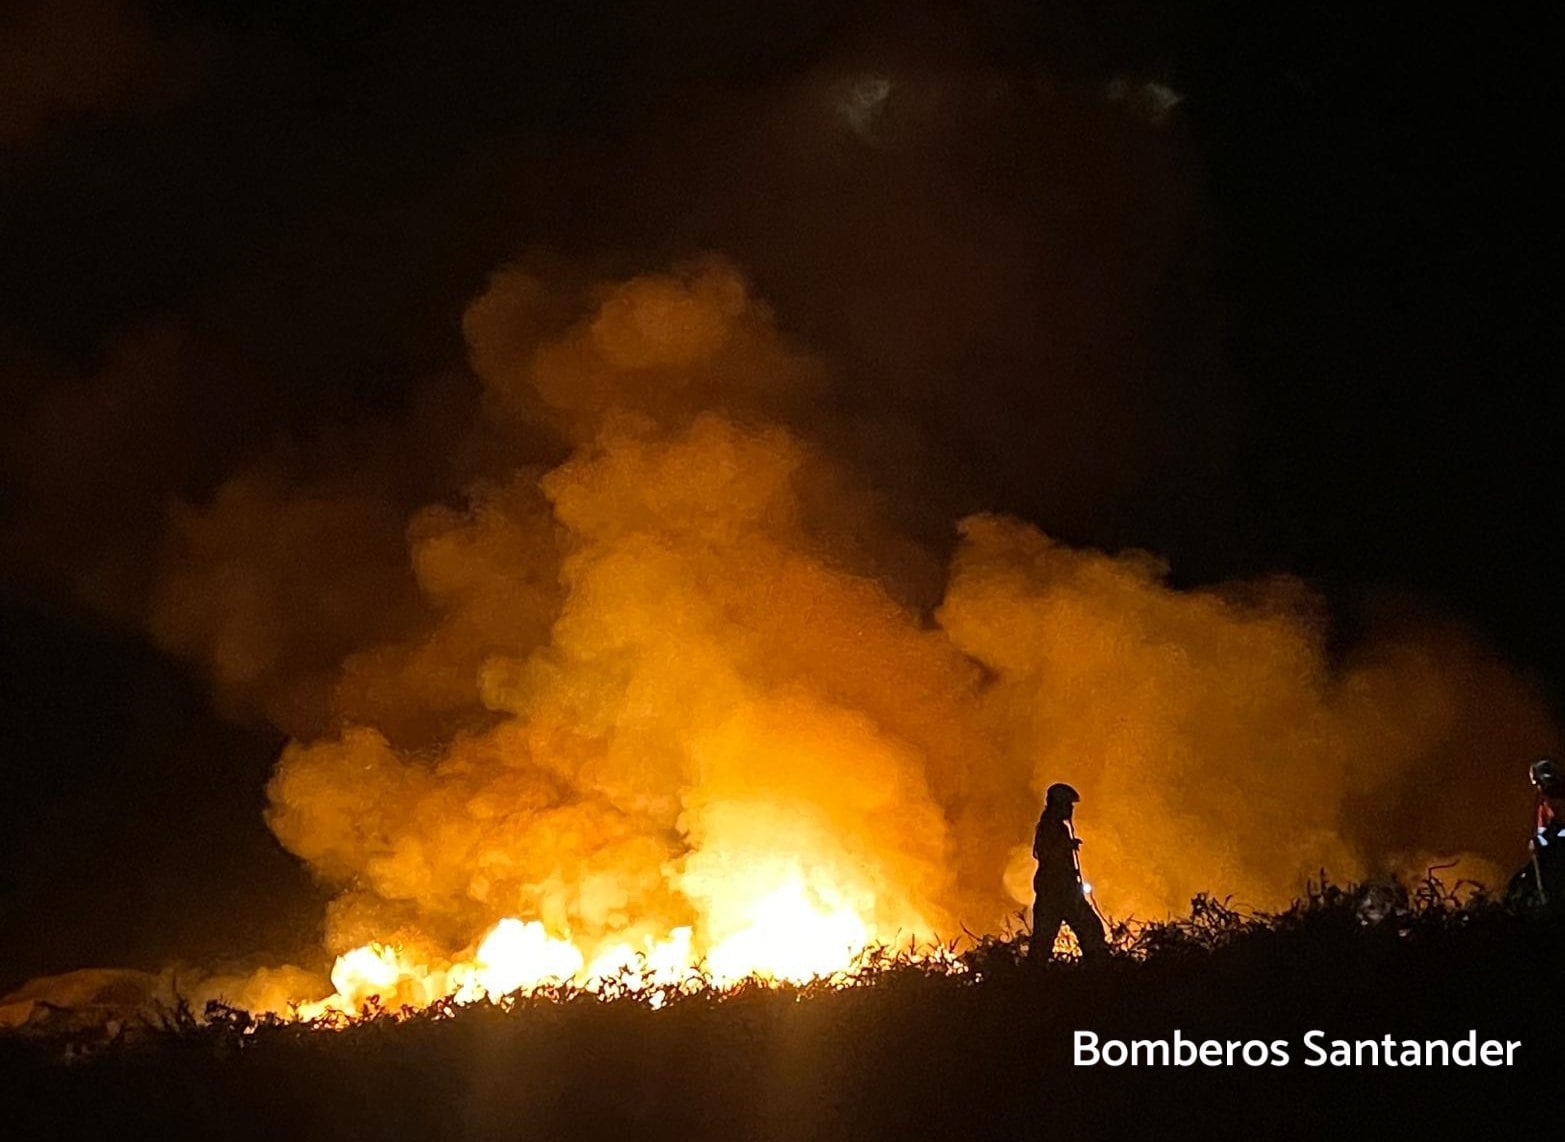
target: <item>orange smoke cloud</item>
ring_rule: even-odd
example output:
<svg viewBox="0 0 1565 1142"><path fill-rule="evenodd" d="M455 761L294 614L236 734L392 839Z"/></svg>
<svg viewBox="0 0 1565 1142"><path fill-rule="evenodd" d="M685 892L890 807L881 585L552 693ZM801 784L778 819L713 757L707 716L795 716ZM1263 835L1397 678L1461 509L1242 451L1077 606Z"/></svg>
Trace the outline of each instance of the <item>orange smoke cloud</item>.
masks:
<svg viewBox="0 0 1565 1142"><path fill-rule="evenodd" d="M930 615L908 603L853 477L788 424L824 382L822 366L788 345L731 265L714 261L563 297L533 274L503 271L463 323L493 423L561 433L570 455L547 471L523 453L451 502L422 508L405 527L407 567L360 574L386 525L381 503L323 489L261 493L246 476L180 518L155 628L168 646L209 661L220 684L244 687L269 672L324 694L330 729L289 743L269 787L269 821L279 840L341 891L327 914L325 944L401 993L405 956L440 965L450 991L485 963L476 949L487 933L574 972L680 942L721 974L807 975L837 962L818 949L998 929L1026 898L1027 842L1044 785L1065 778L1083 789L1084 858L1110 911L1161 914L1214 887L1256 905L1278 904L1320 866L1344 877L1425 859L1436 850L1396 852L1366 841L1365 803L1431 780L1453 788L1549 744L1555 729L1525 684L1456 635L1375 643L1340 663L1327 654L1321 606L1302 585L1284 580L1197 591L1174 590L1152 556L1069 550L1021 521L985 515L964 520L943 603ZM1499 856L1492 837L1443 833L1440 853ZM335 662L329 678L291 671L290 639ZM314 599L305 616L280 613L301 593ZM1488 754L1456 758L1451 742ZM778 929L811 936L793 948Z"/></svg>
<svg viewBox="0 0 1565 1142"><path fill-rule="evenodd" d="M1555 735L1547 715L1520 678L1482 667L1479 647L1451 633L1370 647L1338 667L1328 661L1320 604L1299 583L1283 580L1204 591L1176 591L1164 585L1165 566L1142 553L1119 556L1067 549L1018 521L979 516L966 521L940 621L957 645L996 674L985 700L1010 749L1032 760L1034 794L1054 775L1067 775L1083 791L1092 840L1084 856L1119 910L1158 915L1215 886L1253 905L1271 905L1316 869L1353 877L1376 871L1345 810L1352 797L1410 780L1428 785L1433 797L1460 803L1476 758L1491 759L1504 778ZM1401 872L1422 873L1432 851L1387 855ZM1470 856L1465 871L1495 882L1500 869ZM1460 735L1475 753L1455 756L1449 746Z"/></svg>

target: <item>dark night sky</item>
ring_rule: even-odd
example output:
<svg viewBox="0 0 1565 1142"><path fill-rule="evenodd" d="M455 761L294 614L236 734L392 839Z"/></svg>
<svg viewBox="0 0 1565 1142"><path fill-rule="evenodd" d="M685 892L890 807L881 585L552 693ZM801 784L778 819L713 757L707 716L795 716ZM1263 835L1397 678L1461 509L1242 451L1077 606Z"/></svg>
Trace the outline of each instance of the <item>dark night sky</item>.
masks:
<svg viewBox="0 0 1565 1142"><path fill-rule="evenodd" d="M170 496L200 499L242 456L405 411L436 374L460 392L461 311L491 270L513 256L544 254L620 274L719 249L746 268L787 329L851 378L822 427L893 494L912 533L940 545L957 515L980 507L1021 514L1068 541L1163 551L1183 583L1291 571L1325 591L1346 637L1387 598L1467 622L1560 702L1565 674L1559 639L1552 274L1544 270L1557 190L1543 175L1556 74L1541 29L1493 6L1407 16L1354 4L511 4L69 3L8 6L0 29L0 383L7 411L0 579L0 744L9 778L0 819L0 988L32 973L97 962L146 965L295 943L320 911L306 873L264 831L262 786L281 739L272 729L219 716L196 669L157 652L138 631L139 599ZM858 73L895 76L898 92L872 141L826 141L811 95ZM1160 127L1103 94L1114 77L1155 80L1185 97ZM83 419L49 420L38 408L72 409L90 391ZM977 93L993 80L1012 92L991 107Z"/></svg>

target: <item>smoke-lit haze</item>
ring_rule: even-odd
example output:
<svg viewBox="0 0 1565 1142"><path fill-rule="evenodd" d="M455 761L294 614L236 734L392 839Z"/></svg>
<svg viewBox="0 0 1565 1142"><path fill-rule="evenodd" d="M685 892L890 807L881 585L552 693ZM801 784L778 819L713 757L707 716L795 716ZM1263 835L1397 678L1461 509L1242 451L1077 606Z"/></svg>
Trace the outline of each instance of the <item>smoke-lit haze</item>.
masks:
<svg viewBox="0 0 1565 1142"><path fill-rule="evenodd" d="M166 649L203 661L226 694L282 711L330 711L284 750L269 788L268 822L280 841L335 888L324 937L332 954L378 939L452 954L507 915L533 919L586 945L693 925L699 951L757 922L756 903L795 882L825 909L845 902L882 939L998 930L1028 897L1030 826L1047 783L1067 778L1083 790L1088 869L1115 914L1165 915L1212 885L1256 905L1279 905L1319 868L1354 877L1462 857L1464 872L1494 882L1501 870L1433 833L1416 848L1390 852L1351 818L1353 800L1373 795L1427 820L1437 801L1492 797L1488 780L1551 734L1547 715L1522 682L1464 641L1433 631L1373 642L1329 662L1321 601L1288 579L1178 592L1155 555L1069 549L1023 520L987 514L965 518L938 608L920 610L881 553L901 549L847 471L789 420L839 377L784 338L735 266L713 260L570 292L521 269L498 272L463 324L494 426L550 426L570 441L570 457L547 471L517 456L405 521L406 577L366 570L353 556L386 528L385 506L331 485L281 488L245 473L177 517L151 627ZM344 648L340 670L294 674L298 646Z"/></svg>
<svg viewBox="0 0 1565 1142"><path fill-rule="evenodd" d="M1439 861L1494 884L1514 862L1522 764L1559 741L1538 683L1466 624L1406 602L1351 606L1351 623L1265 546L1290 509L1330 548L1334 521L1311 493L1352 469L1289 414L1267 423L1223 324L1246 311L1233 274L1213 284L1214 250L1234 258L1180 78L1155 52L1079 48L1086 27L1068 4L1039 27L1035 59L1009 31L945 12L893 29L812 11L775 38L761 18L740 43L761 64L712 63L703 35L678 31L608 75L624 29L591 20L506 44L466 27L390 25L377 43L400 77L377 103L344 79L309 87L313 41L297 59L241 20L198 50L128 6L78 4L23 20L31 60L55 59L77 17L99 29L109 68L85 58L0 80L0 186L19 225L0 339L13 418L2 428L7 591L130 633L196 673L220 716L283 741L263 794L265 826L326 891L321 948L281 949L313 969L373 939L441 958L467 952L503 916L537 922L583 949L692 931L695 949L742 957L765 908L785 899L884 940L1002 930L1030 897L1030 833L1049 782L1076 785L1086 871L1111 915L1162 916L1208 890L1260 907L1284 903L1308 877L1416 873ZM1297 505L1247 501L1258 420L1312 461ZM1388 539L1375 575L1441 557ZM323 979L300 974L261 989L318 999ZM364 84L384 78L370 52L349 69ZM675 76L667 58L707 63Z"/></svg>

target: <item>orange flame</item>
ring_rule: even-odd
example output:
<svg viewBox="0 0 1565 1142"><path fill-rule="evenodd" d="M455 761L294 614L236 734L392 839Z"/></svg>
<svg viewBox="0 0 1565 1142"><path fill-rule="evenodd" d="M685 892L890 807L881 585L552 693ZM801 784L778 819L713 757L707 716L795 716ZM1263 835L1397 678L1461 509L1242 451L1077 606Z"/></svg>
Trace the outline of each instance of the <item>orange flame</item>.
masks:
<svg viewBox="0 0 1565 1142"><path fill-rule="evenodd" d="M1088 862L1116 914L1164 915L1215 885L1254 905L1281 902L1308 870L1358 876L1372 861L1352 816L1410 774L1467 774L1473 757L1535 756L1554 728L1526 685L1456 636L1383 642L1347 659L1328 653L1318 602L1301 584L1281 581L1179 591L1153 556L1072 550L1020 520L982 514L962 520L938 607L924 573L934 569L817 440L789 425L820 387L822 368L791 347L730 265L712 262L564 299L520 270L500 273L463 319L492 430L527 429L480 479L407 519L396 575L360 551L397 522L356 490L288 489L262 477L236 477L205 507L180 513L176 563L156 618L164 646L207 658L216 677L258 691L284 722L318 706L283 752L269 787L268 822L281 843L339 890L327 913L323 944L338 960L300 1015L488 999L562 984L604 993L754 978L787 983L838 975L874 945L931 944L961 928L994 933L1030 898L1028 841L1044 787L1063 776L1082 791ZM279 1011L301 994L298 971L254 976L235 991ZM541 426L572 449L552 470L512 463ZM390 622L378 613L380 586L416 594Z"/></svg>

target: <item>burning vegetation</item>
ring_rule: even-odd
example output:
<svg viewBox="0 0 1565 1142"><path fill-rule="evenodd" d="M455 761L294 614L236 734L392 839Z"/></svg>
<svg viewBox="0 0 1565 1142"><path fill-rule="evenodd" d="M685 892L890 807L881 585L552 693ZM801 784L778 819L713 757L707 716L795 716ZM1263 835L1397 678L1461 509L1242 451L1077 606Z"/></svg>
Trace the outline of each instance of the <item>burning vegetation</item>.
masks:
<svg viewBox="0 0 1565 1142"><path fill-rule="evenodd" d="M623 281L589 282L559 271L504 268L468 309L462 324L479 392L463 428L462 401L440 384L398 424L364 433L345 467L294 449L256 462L172 515L149 626L163 648L203 664L230 709L261 713L289 736L267 790L271 831L333 889L320 948L297 965L232 968L205 979L199 996L297 1017L477 999L554 986L648 989L688 980L801 982L845 972L876 948L913 948L943 964L952 940L1003 930L1030 897L1030 829L1045 785L1064 775L1084 794L1084 861L1113 915L1168 916L1213 884L1258 907L1284 901L1310 868L1356 877L1457 859L1461 875L1495 884L1514 832L1499 813L1485 830L1442 805L1515 802L1517 761L1551 746L1556 732L1530 686L1458 629L1399 624L1347 650L1331 647L1321 600L1289 578L1178 590L1155 555L1072 549L1017 518L977 514L960 521L954 551L928 551L904 533L872 470L839 458L814 411L829 386L849 383L786 338L734 265L710 259Z"/></svg>
<svg viewBox="0 0 1565 1142"><path fill-rule="evenodd" d="M0 818L0 1071L9 1136L797 1139L1417 1135L1558 1129L1555 983L1565 943L1565 772L1550 591L1553 436L1538 404L1534 108L1550 106L1514 20L1406 23L1373 10L1213 14L1205 5L606 5L389 6L369 19L327 6L23 0L0 54L0 374L11 415L0 428L0 735L16 760Z"/></svg>
<svg viewBox="0 0 1565 1142"><path fill-rule="evenodd" d="M1214 882L1257 906L1284 900L1306 868L1357 876L1456 856L1464 874L1495 883L1500 846L1424 818L1415 840L1372 807L1422 813L1425 786L1478 783L1497 802L1517 761L1553 740L1549 718L1526 684L1456 630L1404 630L1331 654L1320 600L1286 578L1179 591L1156 556L1070 549L1016 518L965 518L946 572L895 527L868 474L837 461L812 431L811 404L832 380L827 367L789 343L733 265L712 259L626 281L567 285L516 267L499 272L463 319L472 368L483 385L473 423L446 457L365 452L361 471L304 474L280 462L254 466L175 515L151 626L163 647L205 663L226 701L263 712L291 735L268 789L271 830L337 892L325 915L323 964L216 975L205 990L252 1010L304 1014L477 998L548 985L747 978L797 982L845 970L871 946L939 947L955 935L998 931L1028 898L1030 823L1051 776L1068 774L1087 800L1084 858L1114 914L1167 915ZM389 466L442 469L451 487L399 524Z"/></svg>
<svg viewBox="0 0 1565 1142"><path fill-rule="evenodd" d="M1547 1120L1550 1102L1517 1094L1549 1089L1551 1009L1537 998L1561 951L1559 914L1523 915L1461 885L1452 891L1431 877L1411 892L1388 882L1345 888L1317 883L1281 914L1257 914L1202 896L1181 920L1116 927L1117 955L1093 962L1027 963L1023 937L987 937L935 968L902 956L876 956L849 973L798 985L659 986L641 997L555 985L482 1003L435 1002L417 1011L370 1003L359 1016L322 1016L310 1025L213 1004L201 1015L182 1002L105 1040L100 1030L0 1037L0 1060L17 1082L7 1120L24 1132L181 1131L239 1137L315 1136L609 1137L890 1138L971 1131L975 1118L1009 1136L1030 1136L1036 1123L1087 1134L1129 1135L1144 1129L1238 1136L1270 1121L1283 1133L1418 1122L1436 1114L1443 1125ZM1461 1044L1502 1031L1516 1044L1509 1064L1474 1066L1457 1049L1422 1066L1405 1066L1408 1041ZM1393 1027L1402 1064L1322 1066L1309 1045L1384 1044ZM1073 1041L1116 1043L1125 1050L1091 1066L1073 1063ZM1166 1064L1130 1061L1174 1039Z"/></svg>

